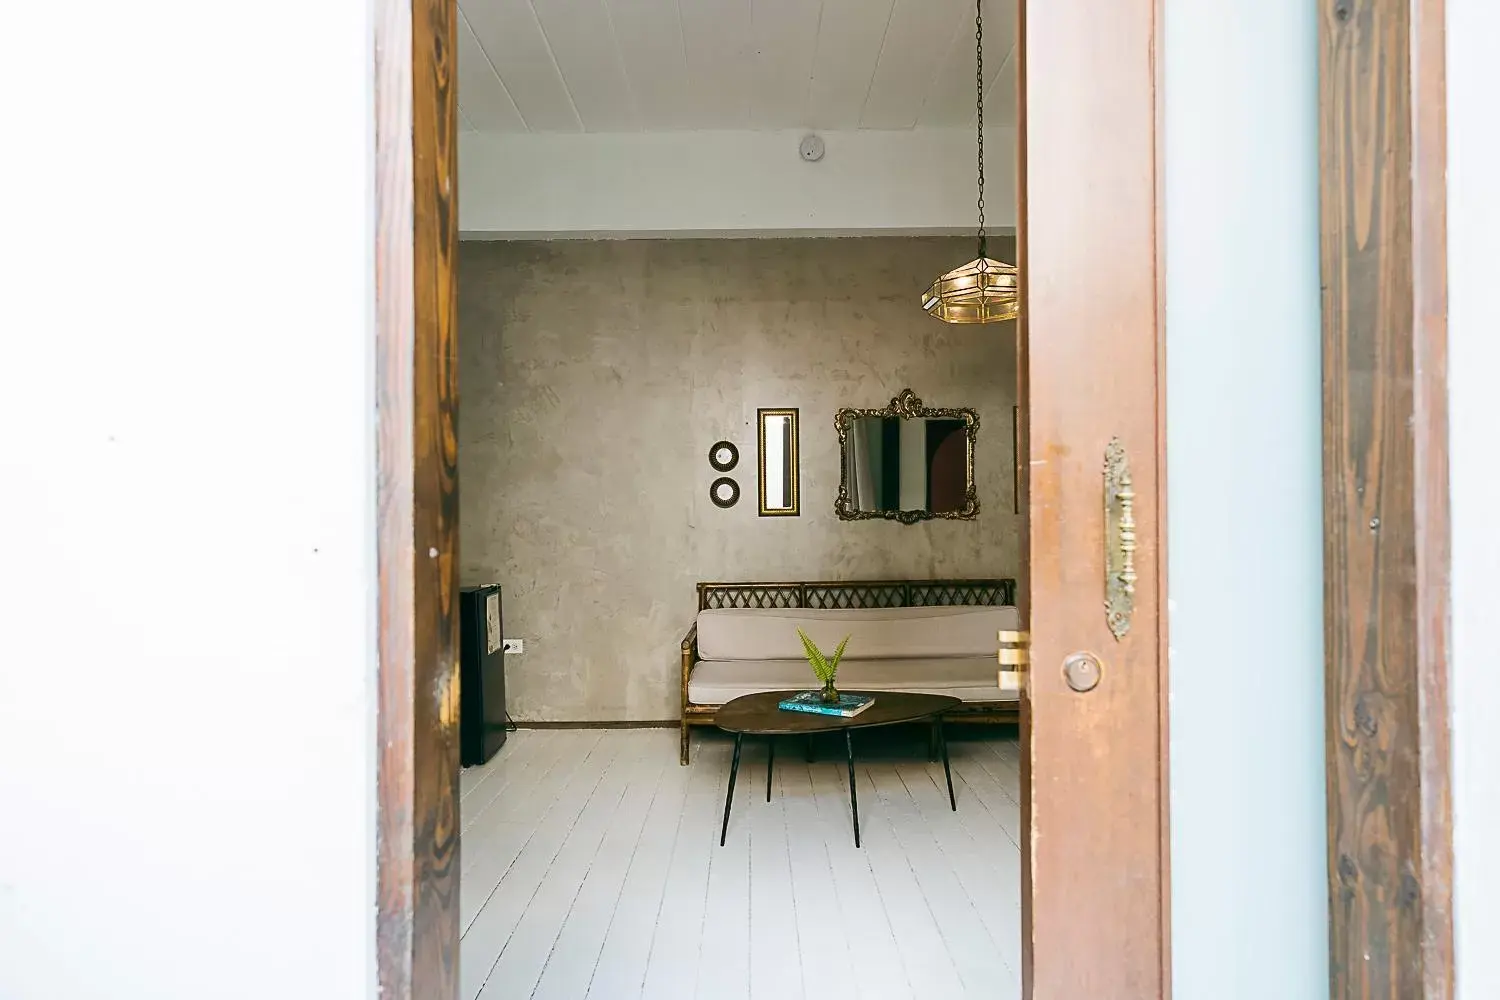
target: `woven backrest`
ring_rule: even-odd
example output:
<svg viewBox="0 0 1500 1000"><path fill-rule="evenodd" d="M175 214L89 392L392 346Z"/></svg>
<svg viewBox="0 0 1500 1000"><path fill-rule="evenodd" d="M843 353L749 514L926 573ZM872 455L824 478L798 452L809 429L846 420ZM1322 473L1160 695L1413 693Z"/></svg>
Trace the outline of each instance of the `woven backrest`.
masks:
<svg viewBox="0 0 1500 1000"><path fill-rule="evenodd" d="M1012 579L982 579L976 580L745 582L706 582L698 584L699 610L734 608L779 608L854 609L939 606L1011 606L1015 604L1016 581Z"/></svg>

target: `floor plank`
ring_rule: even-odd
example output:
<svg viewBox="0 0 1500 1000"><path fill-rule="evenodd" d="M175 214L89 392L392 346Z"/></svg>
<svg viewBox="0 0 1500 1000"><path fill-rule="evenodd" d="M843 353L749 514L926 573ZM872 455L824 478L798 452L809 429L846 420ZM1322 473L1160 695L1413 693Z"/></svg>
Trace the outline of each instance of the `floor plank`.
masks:
<svg viewBox="0 0 1500 1000"><path fill-rule="evenodd" d="M816 802L822 838L844 922L844 935L853 969L857 996L903 998L914 997L913 986L902 957L868 849L854 847L854 827L850 817L847 766L841 761L809 765L808 776ZM868 823L872 803L867 786L861 820Z"/></svg>
<svg viewBox="0 0 1500 1000"><path fill-rule="evenodd" d="M749 844L749 993L752 1000L793 1000L804 996L802 942L799 934L784 790L778 789L774 780L801 758L789 753L794 741L781 739L782 760L770 768L772 794L768 802L765 760L767 740L756 740L756 767L740 774L749 779L742 815L747 820Z"/></svg>
<svg viewBox="0 0 1500 1000"><path fill-rule="evenodd" d="M988 814L991 823L998 827L1019 853L1021 813L1019 802L1019 779L1015 780L1015 791L1011 792L1003 780L997 780L993 773L975 756L954 757L952 764L956 791L961 795L971 795L973 801Z"/></svg>
<svg viewBox="0 0 1500 1000"><path fill-rule="evenodd" d="M590 741L554 741L542 759L527 765L525 776L512 783L480 821L462 835L463 871L460 888L460 927L468 930L522 851L526 849L547 818L556 815L555 822L564 822L566 807L582 794L586 802L588 782L599 780L598 768L616 744L604 745L597 739ZM548 844L544 833L540 847Z"/></svg>
<svg viewBox="0 0 1500 1000"><path fill-rule="evenodd" d="M617 761L624 747L622 741L595 739L585 750L581 744L577 765L568 771L567 780L544 807L539 803L517 804L518 821L477 849L487 882L496 873L494 884L463 933L460 950L460 997L466 1000L479 996L551 865L595 791ZM524 990L528 996L535 983L527 983Z"/></svg>
<svg viewBox="0 0 1500 1000"><path fill-rule="evenodd" d="M756 786L756 769L752 763L741 771L734 792L734 801L725 845L711 848L695 996L717 1000L747 1000L749 995L750 885L750 814ZM756 752L750 749L744 756L753 758Z"/></svg>
<svg viewBox="0 0 1500 1000"><path fill-rule="evenodd" d="M728 744L720 740L705 743L695 736L689 789L648 953L648 964L640 995L658 1000L677 1000L695 995L707 899L710 862L717 845L719 815L729 763Z"/></svg>
<svg viewBox="0 0 1500 1000"><path fill-rule="evenodd" d="M956 871L952 859L941 847L933 832L952 816L945 796L923 794L920 804L913 796L899 771L905 764L892 767L872 769L871 779L882 799L891 805L892 829L907 858L935 925L964 987L964 995L974 997L995 997L995 984L1006 982L1010 974L998 947ZM927 789L937 790L925 773L914 773L913 777L923 778Z"/></svg>
<svg viewBox="0 0 1500 1000"><path fill-rule="evenodd" d="M503 1000L514 995L507 983L534 983L534 997L544 971L550 964L565 982L569 965L586 962L590 968L597 960L598 948L591 945L593 914L579 904L587 882L595 873L603 873L594 881L599 897L609 893L609 882L624 872L608 873L609 860L605 852L613 833L623 828L625 840L637 834L643 813L640 794L632 794L633 787L649 781L654 760L658 771L663 755L650 753L648 733L628 730L619 740L621 748L553 858L501 953L480 996L486 1000ZM558 955L554 952L572 917L569 937L577 953ZM587 991L587 975L574 995ZM631 815L638 813L635 831L630 830ZM614 900L611 895L608 909L613 910Z"/></svg>
<svg viewBox="0 0 1500 1000"><path fill-rule="evenodd" d="M461 770L460 777L460 796L461 802L465 801L476 788L490 777L498 772L494 770L475 767L466 767Z"/></svg>
<svg viewBox="0 0 1500 1000"><path fill-rule="evenodd" d="M687 812L686 803L695 775L701 781L707 774L690 768L666 766L652 799L636 848L628 864L625 880L611 915L604 943L590 976L587 996L598 998L638 995L643 988L653 939L666 895L669 870L681 837Z"/></svg>
<svg viewBox="0 0 1500 1000"><path fill-rule="evenodd" d="M469 778L471 792L463 798L461 805L461 829L465 834L476 824L487 818L503 820L504 813L490 813L490 807L508 793L529 781L543 780L549 765L559 758L565 748L546 731L525 731L512 734L502 754L498 754L485 766L466 768L461 771L461 781Z"/></svg>
<svg viewBox="0 0 1500 1000"><path fill-rule="evenodd" d="M1020 874L1017 853L993 842L993 828L972 821L985 817L972 801L960 801L958 811L948 809L947 793L940 767L916 764L898 765L895 770L926 821L926 826L988 934L991 943L1005 967L1003 978L1018 984L1020 964ZM986 986L981 995L999 998L1020 995ZM967 791L955 781L955 792Z"/></svg>
<svg viewBox="0 0 1500 1000"><path fill-rule="evenodd" d="M517 732L491 762L462 774L461 997L512 998L829 998L1019 997L1019 753L1014 739L970 737L950 743L958 811L950 811L941 770L911 738L865 738L856 744L863 848L854 848L843 747L827 742L810 765L795 740L780 742L771 799L766 801L765 741L747 738L725 847L717 845L733 741L712 730L695 732L691 767L679 767L674 730L553 730Z"/></svg>
<svg viewBox="0 0 1500 1000"><path fill-rule="evenodd" d="M632 862L639 847L648 814L661 788L664 773L669 762L666 755L651 752L651 746L644 744L597 852L568 911L553 944L533 997L548 1000L576 1000L587 995ZM672 765L674 773L682 768Z"/></svg>
<svg viewBox="0 0 1500 1000"><path fill-rule="evenodd" d="M934 914L931 901L926 896L903 846L896 835L897 810L902 806L880 793L879 783L871 780L885 769L862 764L855 771L868 806L861 812L862 837L910 981L917 996L959 997L964 995L963 984Z"/></svg>
<svg viewBox="0 0 1500 1000"><path fill-rule="evenodd" d="M858 983L849 950L849 920L841 908L839 882L835 877L828 839L818 805L811 766L797 757L794 764L779 772L775 795L782 805L790 861L803 995L823 1000L858 997Z"/></svg>

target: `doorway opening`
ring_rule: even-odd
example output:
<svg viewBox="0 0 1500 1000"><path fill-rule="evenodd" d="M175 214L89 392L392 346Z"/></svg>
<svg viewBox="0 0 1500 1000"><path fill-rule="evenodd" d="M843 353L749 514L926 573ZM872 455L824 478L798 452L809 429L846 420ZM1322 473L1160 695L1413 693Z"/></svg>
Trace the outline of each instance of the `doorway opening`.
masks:
<svg viewBox="0 0 1500 1000"><path fill-rule="evenodd" d="M687 727L697 665L713 661L692 650L694 613L710 611L701 583L796 588L776 609L851 611L803 604L810 585L899 587L904 607L919 588L996 583L1017 606L1013 643L1031 630L1036 656L1093 648L1105 682L1064 695L1059 678L1036 676L1023 703L1025 740L952 739L960 795L943 811L944 770L898 738L865 758L865 828L907 871L885 887L913 906L883 904L890 944L858 962L847 945L830 981L891 980L885 961L921 996L913 970L931 971L939 988L1060 989L1080 973L1045 928L1095 891L1088 879L1048 880L1045 866L1098 839L1107 822L1153 821L1091 856L1098 883L1121 856L1153 891L1120 907L1164 929L1158 537L1154 182L1132 184L1110 253L1146 242L1138 267L1099 272L1083 306L1043 280L1080 251L1096 260L1110 239L1069 230L1075 210L1120 170L1095 164L1035 181L1037 132L1070 158L1091 142L1053 122L1024 139L1024 121L1052 105L1061 119L1085 117L1066 86L1034 87L1014 139L1030 229L1020 262L1029 309L1020 326L943 326L918 311L922 287L970 256L973 239L944 224L833 225L899 203L871 196L870 167L942 170L942 137L918 128L826 130L826 156L885 145L886 160L851 154L850 172L796 209L810 184L758 185L754 145L778 134L736 136L680 130L658 137L585 132L584 116L611 115L610 87L568 86L569 52L587 51L587 26L549 19L546 4L514 22L506 5L475 0L461 12L438 2L457 53L457 101L471 137L462 158L474 240L452 243L458 297L442 304L461 335L443 352L442 381L464 400L454 433L439 435L464 487L448 518L448 597L435 624L456 626L453 584L501 584L504 636L524 642L505 668L510 713L525 727L482 771L456 775L456 691L433 720L451 742L412 783L417 802L431 788L450 859L434 873L414 865L406 888L420 900L426 874L443 889L429 934L448 936L429 954L463 996L519 989L643 996L656 967L663 994L711 986L722 969L739 989L780 982L773 956L821 953L794 908L806 878L830 888L810 912L856 920L876 910L838 895L830 836L846 792L832 760L745 768L738 821L726 809L723 848L691 831L717 816L733 744L709 726ZM980 425L970 442L978 518L838 517L833 508L882 452L848 452L840 411L898 407L907 388L932 407L975 410ZM1119 13L1120 42L1103 27L1028 22L1011 8L1011 74L1024 80L1022 45L1078 46L1080 30L1120 49L1113 66L1086 50L1070 60L1083 78L1117 72L1134 86L1114 98L1154 124L1150 16ZM1097 607L1108 554L1099 464L1121 437L1136 466L1136 636L1112 633ZM857 108L937 108L971 11L961 3L910 72L885 57L901 0L890 5ZM1109 922L1101 961L1135 983L1162 982L1163 947ZM1149 751L1152 768L1112 799L1110 764L1058 773L1070 735L1097 750ZM525 91L539 65L513 49L529 31L553 52L540 71L562 85L563 105ZM899 457L887 504L872 473L856 513L908 512ZM629 14L601 5L620 55L604 60L628 80ZM767 449L763 411L797 414L795 446ZM682 73L714 76L731 61L681 41ZM680 726L694 763L676 768L677 731L578 727L646 723ZM524 139L487 136L480 121L511 113L524 125ZM690 963L669 933L655 967L655 938L674 921L699 950ZM531 130L565 104L582 135ZM739 85L784 97L781 73L745 73ZM721 31L732 50L750 52L733 25L688 24L678 34ZM1042 349L1027 343L1027 329L1079 324ZM789 14L787 36L816 56L827 18L805 39ZM421 923L396 907L413 953L422 958ZM853 843L875 898L883 899L882 872ZM642 94L672 95L659 78L620 105L641 116ZM771 779L772 805L747 799L757 774ZM927 922L899 935L890 915L922 912ZM674 872L697 906L668 906ZM641 32L644 72L664 66ZM1122 421L1107 411L1110 395L1136 408ZM740 159L743 182L710 168ZM661 846L668 826L691 860ZM920 448L928 475L946 450ZM467 104L466 93L487 93L504 105ZM801 82L802 102L818 91L815 71ZM787 165L814 171L832 165L795 157ZM425 506L412 488L418 544ZM526 225L549 212L574 224ZM805 958L787 981L807 987ZM1070 391L1081 372L1092 400ZM1015 864L992 852L1009 839ZM1143 666L1148 681L1111 667ZM1120 337L1121 301L1133 325ZM580 227L579 211L608 221Z"/></svg>
<svg viewBox="0 0 1500 1000"><path fill-rule="evenodd" d="M866 993L901 982L912 996L950 995L984 983L1020 996L1020 778L1015 728L949 721L956 813L926 724L852 733L860 847L856 847L843 732L820 733L809 749L798 737L748 736L737 769L734 738L712 724L723 705L742 696L817 687L796 632L803 627L827 653L850 635L837 687L875 697L862 722L894 705L895 692L960 693L995 714L1016 703L997 688L996 632L1019 627L1013 594L1025 575L1024 532L1014 499L1015 326L945 326L920 311L924 286L973 252L972 236L730 238L463 242L459 251L459 440L461 584L500 583L507 636L523 640L525 653L505 657L508 709L520 728L491 762L462 776L461 997L537 989L538 995L667 996L686 977L698 994L795 996L843 981ZM975 518L841 520L834 508L844 478L860 513L923 511L941 497L941 448L928 455L927 431L949 417L856 417L842 445L834 419L841 410L882 410L909 388L928 406L971 410ZM777 450L758 439L780 410L797 414L796 447ZM740 453L731 468L715 468L709 454L722 441ZM797 515L775 501L786 478L797 481ZM725 478L736 484L739 501L724 507L711 488ZM968 618L968 639L954 641L954 623Z"/></svg>

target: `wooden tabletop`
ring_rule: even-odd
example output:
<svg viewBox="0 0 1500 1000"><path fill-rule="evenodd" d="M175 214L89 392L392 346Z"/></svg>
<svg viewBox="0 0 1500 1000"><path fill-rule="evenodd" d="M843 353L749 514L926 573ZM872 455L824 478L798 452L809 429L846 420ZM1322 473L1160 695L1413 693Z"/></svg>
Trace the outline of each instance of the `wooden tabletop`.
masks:
<svg viewBox="0 0 1500 1000"><path fill-rule="evenodd" d="M961 699L948 696L889 691L871 692L848 691L843 694L868 695L875 699L871 706L852 718L782 710L777 707L779 702L800 692L789 690L754 694L734 699L720 708L715 717L715 725L729 732L757 735L799 734L910 723L932 718L958 707Z"/></svg>

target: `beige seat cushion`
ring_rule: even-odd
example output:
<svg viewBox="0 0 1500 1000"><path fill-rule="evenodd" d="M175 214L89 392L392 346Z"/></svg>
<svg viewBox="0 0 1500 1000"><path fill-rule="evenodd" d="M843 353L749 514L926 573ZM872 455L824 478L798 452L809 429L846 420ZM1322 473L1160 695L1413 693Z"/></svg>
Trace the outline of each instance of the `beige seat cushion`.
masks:
<svg viewBox="0 0 1500 1000"><path fill-rule="evenodd" d="M967 702L1015 701L1015 692L1002 692L998 686L998 665L994 654L982 657L909 658L844 661L838 670L837 683L841 690L896 691L949 695ZM701 661L695 665L689 679L688 693L691 704L718 705L744 695L776 690L810 690L818 685L805 659L777 659L758 661Z"/></svg>
<svg viewBox="0 0 1500 1000"><path fill-rule="evenodd" d="M797 631L800 626L824 651L831 651L846 634L851 637L845 653L846 661L887 658L986 657L993 666L1000 631L1020 628L1018 609L1006 606L990 607L942 606L851 610L757 609L704 610L698 614L698 655L705 660L803 660L804 652Z"/></svg>

